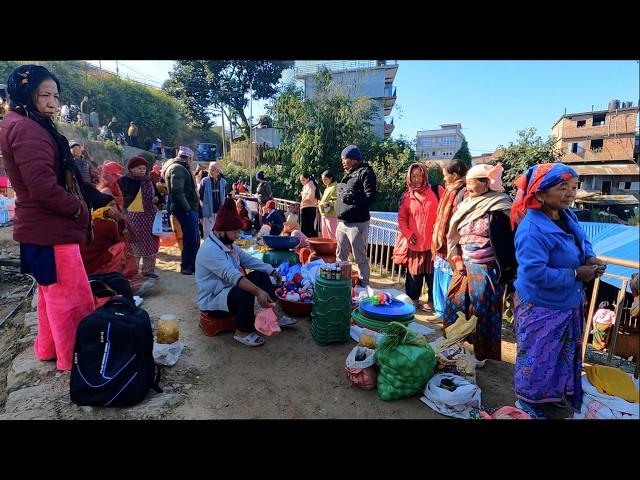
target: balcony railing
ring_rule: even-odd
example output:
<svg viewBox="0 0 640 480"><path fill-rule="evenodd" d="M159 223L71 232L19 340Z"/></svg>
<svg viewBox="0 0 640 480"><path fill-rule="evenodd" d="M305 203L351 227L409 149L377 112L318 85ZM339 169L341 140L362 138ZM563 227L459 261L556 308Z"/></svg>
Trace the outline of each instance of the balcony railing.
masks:
<svg viewBox="0 0 640 480"><path fill-rule="evenodd" d="M315 74L325 68L331 71L351 70L360 69L364 69L382 66L390 66L397 65L397 60L355 60L351 61L336 61L297 66L294 70L297 77Z"/></svg>

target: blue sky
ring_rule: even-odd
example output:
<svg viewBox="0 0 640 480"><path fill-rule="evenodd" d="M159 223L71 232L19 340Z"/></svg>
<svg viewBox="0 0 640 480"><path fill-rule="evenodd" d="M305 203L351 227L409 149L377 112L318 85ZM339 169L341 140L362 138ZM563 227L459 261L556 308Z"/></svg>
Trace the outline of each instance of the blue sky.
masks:
<svg viewBox="0 0 640 480"><path fill-rule="evenodd" d="M439 124L460 122L473 156L490 152L500 145L516 139L516 130L535 126L543 139L550 135L552 125L564 112L573 113L590 111L593 105L595 109L606 109L608 101L614 98L637 103L640 89L638 61L404 61L399 61L398 71L394 84L397 88L397 102L392 113L396 127L392 137L404 136L414 141L417 130L439 128ZM121 60L119 64L120 74L160 85L167 77L173 61L143 61ZM264 102L254 102L254 118L264 112ZM103 67L115 71L115 62L102 60Z"/></svg>

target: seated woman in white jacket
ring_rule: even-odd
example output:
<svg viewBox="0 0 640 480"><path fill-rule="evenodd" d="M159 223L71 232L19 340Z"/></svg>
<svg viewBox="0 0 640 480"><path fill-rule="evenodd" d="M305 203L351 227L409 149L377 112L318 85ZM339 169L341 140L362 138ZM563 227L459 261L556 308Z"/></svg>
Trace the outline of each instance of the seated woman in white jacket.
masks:
<svg viewBox="0 0 640 480"><path fill-rule="evenodd" d="M283 279L274 267L255 258L235 246L233 242L240 238L242 224L233 199L227 198L217 215L213 230L206 238L196 256L195 278L198 291L197 300L199 309L214 318L223 318L231 314L236 317L236 330L234 339L246 345L254 347L264 344L264 338L255 331L254 298L258 300L261 307L268 308L275 306L275 288L268 276L272 276L280 284ZM279 320L280 326L288 326L297 322L284 317ZM252 273L246 274L245 269L252 269Z"/></svg>

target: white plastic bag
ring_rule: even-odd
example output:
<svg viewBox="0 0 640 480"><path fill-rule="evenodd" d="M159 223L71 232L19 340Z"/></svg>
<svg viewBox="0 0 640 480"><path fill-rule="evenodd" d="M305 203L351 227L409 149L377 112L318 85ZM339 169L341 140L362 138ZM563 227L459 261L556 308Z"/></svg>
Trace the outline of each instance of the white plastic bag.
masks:
<svg viewBox="0 0 640 480"><path fill-rule="evenodd" d="M152 234L156 236L166 236L171 234L172 230L170 224L169 216L167 211L163 210L164 211L158 211L156 212L152 228Z"/></svg>
<svg viewBox="0 0 640 480"><path fill-rule="evenodd" d="M8 208L8 198L2 195L0 195L0 224L8 223L10 219L10 216Z"/></svg>
<svg viewBox="0 0 640 480"><path fill-rule="evenodd" d="M160 344L154 341L153 350L154 362L161 365L172 366L176 364L182 352L184 345L179 341L169 344Z"/></svg>
<svg viewBox="0 0 640 480"><path fill-rule="evenodd" d="M375 367L375 350L360 346L355 346L347 357L345 367L346 374L349 379L356 387L368 390L372 390L376 388L377 380L377 373Z"/></svg>
<svg viewBox="0 0 640 480"><path fill-rule="evenodd" d="M424 403L437 412L443 415L463 419L469 419L477 416L479 419L479 412L481 408L481 391L479 387L471 383L459 376L451 374L436 374L429 381L424 389L424 395L419 399ZM455 390L450 391L440 386L443 380L453 382L456 386Z"/></svg>
<svg viewBox="0 0 640 480"><path fill-rule="evenodd" d="M355 346L348 355L346 359L346 368L358 368L362 369L373 366L375 363L375 350L360 346ZM355 360L360 355L364 356L364 360Z"/></svg>

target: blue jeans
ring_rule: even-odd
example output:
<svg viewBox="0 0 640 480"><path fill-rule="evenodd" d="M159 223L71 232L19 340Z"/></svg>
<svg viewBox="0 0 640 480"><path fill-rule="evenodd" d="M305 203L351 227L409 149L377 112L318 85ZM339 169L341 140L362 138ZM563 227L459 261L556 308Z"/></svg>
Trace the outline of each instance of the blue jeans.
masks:
<svg viewBox="0 0 640 480"><path fill-rule="evenodd" d="M183 235L183 247L182 254L181 269L186 270L195 271L195 258L200 246L199 223L198 214L195 210L191 209L187 212L177 210L174 214L178 220L182 229Z"/></svg>

